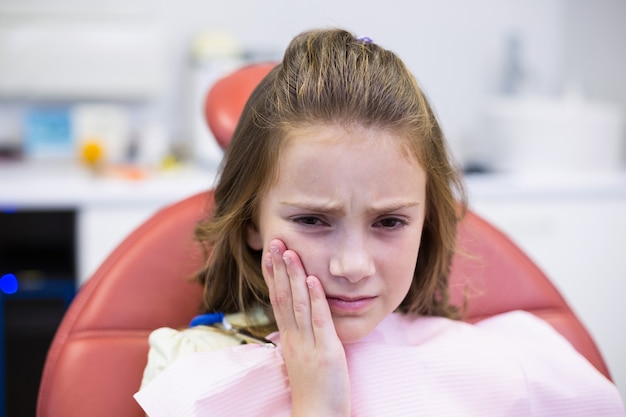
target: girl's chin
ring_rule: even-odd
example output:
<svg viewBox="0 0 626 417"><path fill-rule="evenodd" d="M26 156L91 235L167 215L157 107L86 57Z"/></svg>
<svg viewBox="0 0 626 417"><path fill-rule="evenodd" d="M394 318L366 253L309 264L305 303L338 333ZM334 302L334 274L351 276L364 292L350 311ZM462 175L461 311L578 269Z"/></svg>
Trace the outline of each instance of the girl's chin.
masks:
<svg viewBox="0 0 626 417"><path fill-rule="evenodd" d="M369 335L373 331L375 327L368 326L365 328L356 324L342 323L340 324L336 324L336 328L337 334L342 343L352 343L357 342Z"/></svg>

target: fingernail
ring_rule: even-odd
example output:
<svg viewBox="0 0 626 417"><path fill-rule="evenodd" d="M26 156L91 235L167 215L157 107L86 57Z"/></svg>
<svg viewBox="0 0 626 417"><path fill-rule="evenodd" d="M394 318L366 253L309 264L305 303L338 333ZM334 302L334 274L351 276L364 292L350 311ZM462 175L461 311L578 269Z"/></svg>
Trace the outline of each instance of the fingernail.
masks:
<svg viewBox="0 0 626 417"><path fill-rule="evenodd" d="M271 268L273 265L272 259L268 257L265 257L264 261L266 266Z"/></svg>
<svg viewBox="0 0 626 417"><path fill-rule="evenodd" d="M313 279L309 278L308 279L307 277L306 282L308 288L313 288L314 284Z"/></svg>
<svg viewBox="0 0 626 417"><path fill-rule="evenodd" d="M286 265L290 265L292 261L291 260L289 257L285 256L283 256L283 261L284 261Z"/></svg>
<svg viewBox="0 0 626 417"><path fill-rule="evenodd" d="M270 246L270 251L275 254L277 254L279 250L279 248L277 246L273 245Z"/></svg>

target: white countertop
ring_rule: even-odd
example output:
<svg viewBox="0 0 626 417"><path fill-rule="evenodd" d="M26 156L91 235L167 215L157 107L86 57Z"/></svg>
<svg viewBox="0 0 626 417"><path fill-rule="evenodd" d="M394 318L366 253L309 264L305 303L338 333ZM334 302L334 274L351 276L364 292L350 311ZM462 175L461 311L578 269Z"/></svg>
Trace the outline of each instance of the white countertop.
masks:
<svg viewBox="0 0 626 417"><path fill-rule="evenodd" d="M216 173L189 167L178 167L166 171L142 170L143 177L135 179L129 178L125 171L118 171L106 176L97 176L85 168L74 164L49 162L9 163L0 162L0 206L16 208L21 207L81 207L95 205L112 205L159 204L173 202L209 188L213 185Z"/></svg>

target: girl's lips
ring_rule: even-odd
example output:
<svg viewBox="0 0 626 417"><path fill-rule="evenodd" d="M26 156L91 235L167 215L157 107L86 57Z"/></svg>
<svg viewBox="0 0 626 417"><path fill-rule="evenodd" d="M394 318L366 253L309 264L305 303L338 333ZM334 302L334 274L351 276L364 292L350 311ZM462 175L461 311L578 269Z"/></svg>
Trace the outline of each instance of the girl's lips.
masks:
<svg viewBox="0 0 626 417"><path fill-rule="evenodd" d="M354 314L359 313L364 310L371 305L374 301L376 297L359 297L353 298L328 296L327 299L330 308L333 313Z"/></svg>

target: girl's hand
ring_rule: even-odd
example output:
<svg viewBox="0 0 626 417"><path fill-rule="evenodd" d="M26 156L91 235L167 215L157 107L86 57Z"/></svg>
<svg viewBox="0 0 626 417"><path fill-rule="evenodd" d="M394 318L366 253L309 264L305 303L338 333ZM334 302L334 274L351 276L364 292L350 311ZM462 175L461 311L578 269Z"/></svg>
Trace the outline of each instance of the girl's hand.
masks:
<svg viewBox="0 0 626 417"><path fill-rule="evenodd" d="M269 289L270 299L279 331L282 350L291 387L292 407L292 416L350 416L350 389L346 357L342 344L337 335L323 288L318 278L313 276L307 276L299 256L296 252L287 249L283 242L275 239L270 242L270 251L264 254L264 275Z"/></svg>

